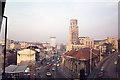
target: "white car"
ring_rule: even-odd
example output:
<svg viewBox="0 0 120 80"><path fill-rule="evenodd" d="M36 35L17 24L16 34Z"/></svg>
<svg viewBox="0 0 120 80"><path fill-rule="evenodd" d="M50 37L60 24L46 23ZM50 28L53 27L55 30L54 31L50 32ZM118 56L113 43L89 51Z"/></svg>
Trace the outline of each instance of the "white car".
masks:
<svg viewBox="0 0 120 80"><path fill-rule="evenodd" d="M46 76L51 77L52 75L49 71L48 73L47 71Z"/></svg>
<svg viewBox="0 0 120 80"><path fill-rule="evenodd" d="M57 64L57 67L61 66L59 65L61 64Z"/></svg>
<svg viewBox="0 0 120 80"><path fill-rule="evenodd" d="M53 65L56 66L56 64Z"/></svg>

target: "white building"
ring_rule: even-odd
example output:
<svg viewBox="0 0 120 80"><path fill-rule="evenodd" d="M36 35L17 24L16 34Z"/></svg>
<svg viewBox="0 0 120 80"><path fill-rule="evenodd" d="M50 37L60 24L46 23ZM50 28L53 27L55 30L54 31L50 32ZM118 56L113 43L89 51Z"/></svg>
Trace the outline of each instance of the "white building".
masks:
<svg viewBox="0 0 120 80"><path fill-rule="evenodd" d="M56 37L50 37L51 41L50 44L52 47L56 47Z"/></svg>
<svg viewBox="0 0 120 80"><path fill-rule="evenodd" d="M17 52L17 64L18 66L21 62L22 61L27 62L31 61L35 61L35 56L36 52L33 50L28 49L24 49L22 50Z"/></svg>

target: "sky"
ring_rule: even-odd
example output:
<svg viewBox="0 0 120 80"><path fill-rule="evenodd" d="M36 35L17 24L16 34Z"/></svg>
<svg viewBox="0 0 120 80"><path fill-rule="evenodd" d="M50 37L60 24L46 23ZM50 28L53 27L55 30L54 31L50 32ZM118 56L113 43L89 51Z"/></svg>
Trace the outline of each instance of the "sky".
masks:
<svg viewBox="0 0 120 80"><path fill-rule="evenodd" d="M88 37L96 39L105 39L108 37L118 37L118 0L90 0L80 0L82 1L76 0L38 0L30 0L29 2L24 0L16 0L18 1L13 0L9 0L6 5L5 12L5 14L8 18L8 37L9 39L27 41L47 42L50 42L50 37L56 37L56 41L58 44L62 43L66 44L68 41L69 37L69 33L70 19L77 19L78 21L79 33L79 37Z"/></svg>

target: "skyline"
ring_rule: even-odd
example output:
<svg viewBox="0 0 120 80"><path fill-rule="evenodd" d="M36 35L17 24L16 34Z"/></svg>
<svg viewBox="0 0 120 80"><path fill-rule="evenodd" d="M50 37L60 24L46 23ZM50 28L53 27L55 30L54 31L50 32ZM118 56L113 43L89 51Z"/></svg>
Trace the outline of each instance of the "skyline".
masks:
<svg viewBox="0 0 120 80"><path fill-rule="evenodd" d="M59 43L59 42L62 43L66 44L68 41L69 37L69 33L70 19L77 19L78 21L79 33L79 37L88 37L96 39L105 39L108 37L118 37L118 10L117 2L93 2L73 3L65 2L61 3L53 2L49 3L45 2L37 2L39 3L34 2L30 3L22 2L16 3L18 2L10 2L6 4L6 6L5 15L8 16L9 20L8 25L8 38L16 40L30 41L49 42L50 42L50 37L56 37L56 42Z"/></svg>

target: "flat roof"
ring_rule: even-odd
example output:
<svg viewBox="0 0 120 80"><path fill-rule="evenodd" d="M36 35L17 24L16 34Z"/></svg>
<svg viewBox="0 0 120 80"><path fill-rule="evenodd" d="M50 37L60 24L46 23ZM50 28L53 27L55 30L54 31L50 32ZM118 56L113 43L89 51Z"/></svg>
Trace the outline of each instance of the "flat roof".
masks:
<svg viewBox="0 0 120 80"><path fill-rule="evenodd" d="M8 73L16 73L25 72L25 71L27 67L27 65L18 65L20 66L16 65L9 65L9 66L5 68L5 72Z"/></svg>

